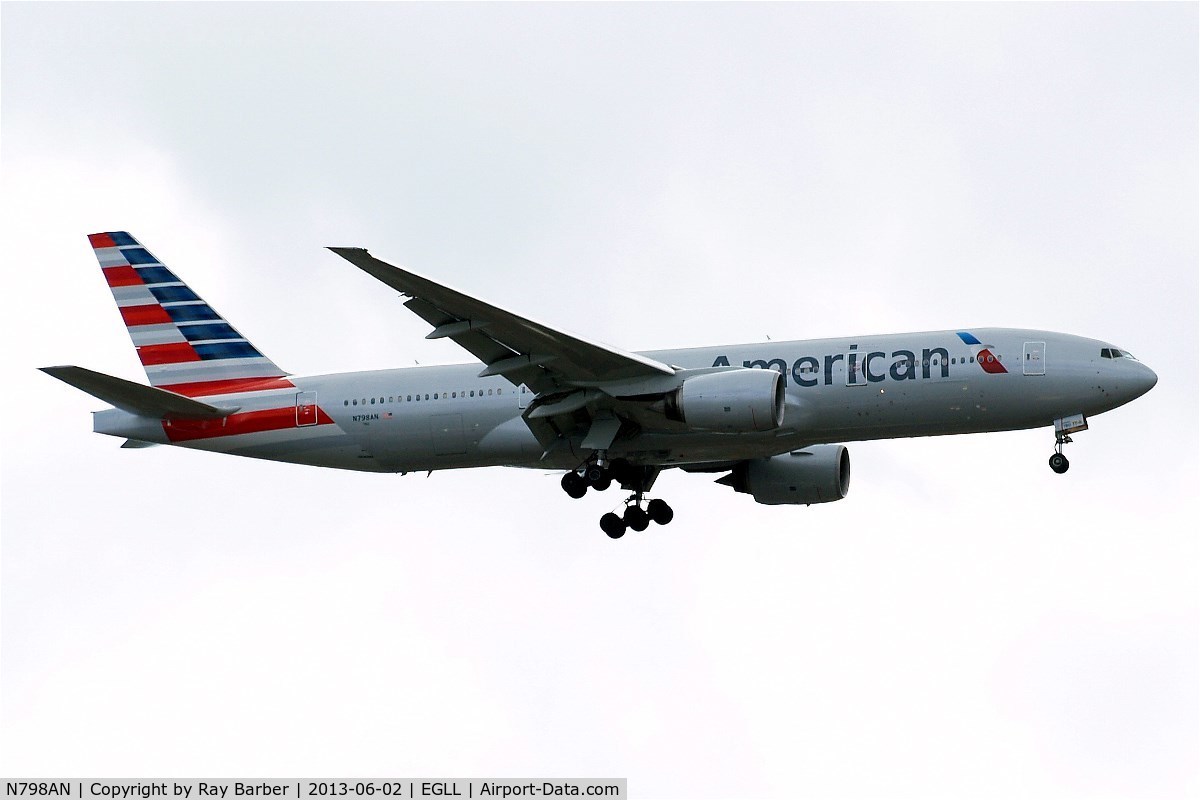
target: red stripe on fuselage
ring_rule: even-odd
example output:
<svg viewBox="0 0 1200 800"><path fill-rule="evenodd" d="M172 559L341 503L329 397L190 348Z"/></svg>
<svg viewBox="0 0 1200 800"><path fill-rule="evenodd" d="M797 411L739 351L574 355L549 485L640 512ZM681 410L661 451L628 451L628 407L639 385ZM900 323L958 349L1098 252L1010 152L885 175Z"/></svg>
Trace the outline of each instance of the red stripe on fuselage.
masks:
<svg viewBox="0 0 1200 800"><path fill-rule="evenodd" d="M130 327L153 324L169 324L173 322L169 314L160 304L147 305L126 306L119 309L126 326Z"/></svg>
<svg viewBox="0 0 1200 800"><path fill-rule="evenodd" d="M190 343L183 342L141 346L136 349L144 366L190 362L202 360Z"/></svg>
<svg viewBox="0 0 1200 800"><path fill-rule="evenodd" d="M88 236L91 246L95 249L115 247L117 246L108 233L95 233Z"/></svg>
<svg viewBox="0 0 1200 800"><path fill-rule="evenodd" d="M292 382L282 377L255 377L184 383L159 386L159 388L190 397L198 397L227 394L241 392L261 391L277 389L296 388Z"/></svg>
<svg viewBox="0 0 1200 800"><path fill-rule="evenodd" d="M189 441L295 428L297 427L297 408L293 405L283 408L236 413L224 419L208 420L169 420L163 422L164 431L171 442ZM333 420L318 406L316 425L333 424Z"/></svg>
<svg viewBox="0 0 1200 800"><path fill-rule="evenodd" d="M143 282L140 276L132 266L115 266L104 268L103 272L110 287L120 287L134 285L141 285Z"/></svg>

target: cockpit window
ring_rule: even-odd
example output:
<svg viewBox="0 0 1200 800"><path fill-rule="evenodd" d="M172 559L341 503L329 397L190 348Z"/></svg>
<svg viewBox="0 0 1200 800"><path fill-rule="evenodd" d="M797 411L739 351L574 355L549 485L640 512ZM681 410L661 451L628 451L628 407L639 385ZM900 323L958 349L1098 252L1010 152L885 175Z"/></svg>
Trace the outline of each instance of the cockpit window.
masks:
<svg viewBox="0 0 1200 800"><path fill-rule="evenodd" d="M1109 359L1127 358L1133 360L1137 360L1130 352L1113 347L1106 347L1101 349L1101 357Z"/></svg>

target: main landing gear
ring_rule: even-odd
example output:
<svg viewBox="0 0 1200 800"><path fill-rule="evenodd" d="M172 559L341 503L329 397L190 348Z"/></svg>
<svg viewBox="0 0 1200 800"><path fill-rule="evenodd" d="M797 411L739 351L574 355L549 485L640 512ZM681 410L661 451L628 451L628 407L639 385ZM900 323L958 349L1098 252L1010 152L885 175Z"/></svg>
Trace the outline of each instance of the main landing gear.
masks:
<svg viewBox="0 0 1200 800"><path fill-rule="evenodd" d="M611 539L621 538L625 533L627 528L639 532L646 530L651 522L661 525L669 525L675 513L666 502L659 498L651 499L643 505L642 492L637 492L626 500L626 507L621 517L611 511L600 518L600 527Z"/></svg>
<svg viewBox="0 0 1200 800"><path fill-rule="evenodd" d="M634 492L625 502L625 509L621 515L610 511L600 519L600 528L611 538L616 539L622 537L628 528L638 532L646 530L651 522L664 526L672 521L674 512L666 502L657 498L646 501L644 495L653 484L660 469L656 467L634 465L622 459L607 463L598 458L578 469L567 473L560 479L563 490L571 497L577 499L582 498L590 488L596 491L606 491L616 480L624 488Z"/></svg>
<svg viewBox="0 0 1200 800"><path fill-rule="evenodd" d="M613 477L610 469L591 463L581 470L573 471L566 473L561 480L561 485L564 491L572 498L579 499L583 497L589 488L599 491L606 491L611 485Z"/></svg>

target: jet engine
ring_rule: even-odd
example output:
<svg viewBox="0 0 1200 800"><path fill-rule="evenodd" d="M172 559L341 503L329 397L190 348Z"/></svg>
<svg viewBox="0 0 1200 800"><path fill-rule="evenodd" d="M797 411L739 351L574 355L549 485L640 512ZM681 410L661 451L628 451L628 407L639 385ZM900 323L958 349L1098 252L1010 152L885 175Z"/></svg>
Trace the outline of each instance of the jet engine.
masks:
<svg viewBox="0 0 1200 800"><path fill-rule="evenodd" d="M785 385L782 375L775 370L746 368L697 375L684 381L681 387L667 397L666 408L668 418L682 422L695 429L722 432L743 433L772 431L780 427L784 418Z"/></svg>
<svg viewBox="0 0 1200 800"><path fill-rule="evenodd" d="M731 474L716 481L740 492L751 494L759 504L809 504L831 502L843 499L848 491L850 475L850 462L847 448L842 445L820 445L793 452L739 463Z"/></svg>

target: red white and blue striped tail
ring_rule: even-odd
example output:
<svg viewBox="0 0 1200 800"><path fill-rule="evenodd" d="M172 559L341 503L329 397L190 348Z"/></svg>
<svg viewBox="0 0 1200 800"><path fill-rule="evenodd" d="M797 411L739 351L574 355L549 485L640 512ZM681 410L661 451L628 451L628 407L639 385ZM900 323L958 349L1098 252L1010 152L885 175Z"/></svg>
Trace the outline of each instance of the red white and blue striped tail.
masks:
<svg viewBox="0 0 1200 800"><path fill-rule="evenodd" d="M282 380L287 374L258 350L126 231L89 234L89 239L152 386L189 396L204 396L281 387L291 384Z"/></svg>

